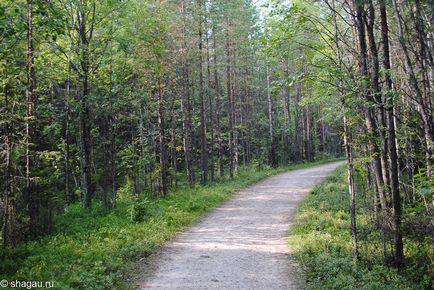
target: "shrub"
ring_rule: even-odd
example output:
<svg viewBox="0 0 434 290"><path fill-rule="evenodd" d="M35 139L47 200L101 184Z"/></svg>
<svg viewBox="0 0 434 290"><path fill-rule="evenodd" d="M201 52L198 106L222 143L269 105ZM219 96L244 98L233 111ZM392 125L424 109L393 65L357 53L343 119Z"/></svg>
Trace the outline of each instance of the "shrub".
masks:
<svg viewBox="0 0 434 290"><path fill-rule="evenodd" d="M147 215L148 211L149 204L150 204L148 199L144 198L145 199L140 199L135 201L129 208L130 218L131 221L136 223L143 222Z"/></svg>

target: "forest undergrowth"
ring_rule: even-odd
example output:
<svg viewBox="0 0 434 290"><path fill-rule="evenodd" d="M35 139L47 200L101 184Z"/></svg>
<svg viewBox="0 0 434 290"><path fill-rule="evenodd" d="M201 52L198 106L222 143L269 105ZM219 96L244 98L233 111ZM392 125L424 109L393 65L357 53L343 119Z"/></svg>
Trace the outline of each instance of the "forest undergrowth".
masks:
<svg viewBox="0 0 434 290"><path fill-rule="evenodd" d="M253 166L239 170L240 174L233 179L226 179L203 186L197 185L192 188L182 187L173 192L166 198L156 198L146 194L134 197L127 186L120 189L118 206L113 211L96 202L92 209L84 209L77 203L66 208L63 214L56 217L54 233L38 240L21 244L2 253L3 258L0 267L0 279L17 280L53 281L55 289L109 289L128 287L129 271L134 268L134 263L156 251L166 242L210 210L229 198L237 191L270 176L289 170L293 170L329 162L337 159L326 159L315 162L295 164L274 169L266 166Z"/></svg>
<svg viewBox="0 0 434 290"><path fill-rule="evenodd" d="M430 219L423 208L414 204L408 204L403 208L406 218L403 222L405 229L405 246L404 251L406 259L401 269L389 266L387 259L390 249L388 245L383 245L384 237L375 224L373 212L369 205L370 193L357 195L357 213L358 235L360 246L360 258L357 262L353 257L349 213L348 209L349 199L347 179L345 168L341 167L336 173L326 179L326 181L316 187L301 205L289 239L290 246L295 249L295 253L292 257L302 268L306 288L311 289L413 289L432 289L434 281L432 269L433 261L433 239L432 234L420 230Z"/></svg>

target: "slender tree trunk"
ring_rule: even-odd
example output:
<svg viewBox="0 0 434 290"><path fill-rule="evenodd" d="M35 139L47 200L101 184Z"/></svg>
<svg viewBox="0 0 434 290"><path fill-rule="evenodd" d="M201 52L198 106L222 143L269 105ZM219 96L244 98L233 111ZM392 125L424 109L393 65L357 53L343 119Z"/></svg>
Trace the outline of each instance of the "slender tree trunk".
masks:
<svg viewBox="0 0 434 290"><path fill-rule="evenodd" d="M168 187L167 164L167 157L165 133L164 115L163 92L163 85L160 75L157 81L157 95L158 117L158 122L159 140L160 162L161 178L160 191L164 196L168 196Z"/></svg>
<svg viewBox="0 0 434 290"><path fill-rule="evenodd" d="M348 124L346 108L347 106L342 92L340 92L343 107L344 111L343 115L344 135L344 143L347 160L348 163L347 168L348 188L350 196L350 203L351 229L353 244L353 252L355 259L359 259L359 250L357 233L356 210L356 197L354 179L354 170L352 146L352 137L349 125ZM343 66L340 51L338 39L338 29L336 17L335 2L336 1L332 0L333 16L333 20L335 33L334 38L336 48L336 52L337 58L339 62L339 66ZM342 86L342 82L340 78L338 85L340 89Z"/></svg>
<svg viewBox="0 0 434 290"><path fill-rule="evenodd" d="M198 38L199 44L199 86L200 108L200 125L201 153L201 183L203 184L207 183L208 179L208 152L207 148L206 127L206 120L205 95L204 88L203 65L203 30L202 32L203 18L202 13L203 5L202 0L199 0L200 17L199 22L199 40Z"/></svg>
<svg viewBox="0 0 434 290"><path fill-rule="evenodd" d="M291 115L291 91L289 87L287 87L284 95L285 111L286 116L287 136L287 146L285 146L286 150L288 150L285 155L289 156L289 160L287 160L287 162L295 160L294 159L294 155L289 143L292 142L293 138L292 134ZM289 62L288 59L286 65L289 66ZM289 71L288 69L287 74L289 77Z"/></svg>
<svg viewBox="0 0 434 290"><path fill-rule="evenodd" d="M269 67L267 62L266 67L266 84L267 96L268 112L269 132L270 151L269 152L269 162L272 167L276 166L275 148L274 144L273 127L273 107L270 89L270 82Z"/></svg>
<svg viewBox="0 0 434 290"><path fill-rule="evenodd" d="M232 76L231 69L232 71L231 64L232 64L231 57L231 40L229 36L230 23L228 19L228 27L226 31L226 42L227 64L227 84L228 106L229 132L229 174L232 179L234 175L234 122L233 118L234 116L233 112L234 110L233 105L234 107L233 97L234 99L233 92Z"/></svg>
<svg viewBox="0 0 434 290"><path fill-rule="evenodd" d="M92 23L89 29L86 27L87 19L86 3L85 2L77 13L79 17L79 22L78 31L80 39L81 51L81 67L82 71L81 74L82 94L80 100L80 115L79 119L80 139L81 154L80 152L81 166L81 187L83 204L85 208L90 208L92 203L93 192L91 176L91 135L90 131L91 121L89 113L89 103L88 99L89 95L90 55L89 48L89 43L92 38L93 30L93 24L95 13L95 3L93 3L92 16Z"/></svg>
<svg viewBox="0 0 434 290"><path fill-rule="evenodd" d="M9 212L11 207L11 198L13 197L12 174L12 169L11 154L12 148L11 135L10 128L8 128L5 143L5 161L6 165L5 180L5 189L3 203L4 212L3 214L2 237L3 255L3 259L6 254L6 250L8 243L10 239L10 235L11 231L10 226L11 225Z"/></svg>
<svg viewBox="0 0 434 290"><path fill-rule="evenodd" d="M207 54L207 71L208 83L209 113L209 121L210 141L209 156L211 168L210 167L211 175L211 181L214 181L215 177L215 175L214 148L215 147L214 140L214 120L213 101L212 94L211 92L213 87L212 84L211 79L210 56L209 38L207 32L206 36ZM216 90L215 84L214 84L214 93Z"/></svg>
<svg viewBox="0 0 434 290"><path fill-rule="evenodd" d="M239 153L238 146L239 142L238 115L237 100L238 86L237 88L236 54L236 45L234 40L232 38L232 45L230 46L230 50L232 63L231 67L232 81L232 114L234 138L233 137L234 151L234 169L236 174L240 173L239 172Z"/></svg>
<svg viewBox="0 0 434 290"><path fill-rule="evenodd" d="M117 206L117 183L116 174L117 176L116 169L116 155L117 157L116 150L116 126L113 120L111 126L110 147L110 174L111 180L112 204L112 208L116 208Z"/></svg>
<svg viewBox="0 0 434 290"><path fill-rule="evenodd" d="M250 109L250 106L251 92L250 88L247 88L246 91L245 97L243 103L243 111L244 119L243 117L244 127L244 134L243 141L244 139L243 147L244 151L243 158L244 166L245 166L249 163L250 163L251 131ZM249 73L246 68L246 75L250 74Z"/></svg>
<svg viewBox="0 0 434 290"><path fill-rule="evenodd" d="M132 164L137 164L138 160L136 153L137 149L136 150L136 146L133 123L132 125L131 123L129 127L130 135L130 143L132 147ZM132 167L129 171L129 175L130 173L134 182L134 193L133 193L136 197L139 193L139 189L138 180L140 175L134 167ZM155 148L155 147L156 146L152 147Z"/></svg>
<svg viewBox="0 0 434 290"><path fill-rule="evenodd" d="M110 113L109 120L110 144L110 150L109 148L110 156L110 168L111 194L111 204L112 208L117 208L117 190L116 169L116 158L117 154L116 145L116 120L114 115L115 113L113 107L113 102L114 98L112 90L112 71L113 73L112 64L112 60L110 56L110 65L109 88L109 109Z"/></svg>
<svg viewBox="0 0 434 290"><path fill-rule="evenodd" d="M307 105L304 109L304 118L305 138L304 136L305 154L306 158L309 162L313 160L313 152L312 148L313 144L312 137L312 126L311 113L311 109L309 105Z"/></svg>
<svg viewBox="0 0 434 290"><path fill-rule="evenodd" d="M368 145L373 161L374 174L376 179L377 186L381 204L383 208L387 208L384 190L384 183L380 158L378 156L380 155L380 151L375 141L376 137L377 127L374 117L373 118L374 113L372 108L368 107L365 111L365 121L369 136L368 141ZM366 36L363 17L364 12L363 3L359 0L355 0L356 13L355 17L355 21L358 34L359 48L359 68L361 77L367 81L369 78L367 56ZM369 102L373 102L369 95L369 87L365 87L361 89L364 91L365 99Z"/></svg>
<svg viewBox="0 0 434 290"><path fill-rule="evenodd" d="M14 200L13 195L13 184L12 161L12 157L11 157L13 149L12 133L12 120L9 120L5 125L5 136L5 140L4 144L5 148L5 156L4 154L6 168L4 175L5 184L5 188L3 202L4 211L3 215L2 234L3 258L5 258L6 253L6 249L11 239L12 230L11 225L13 224L10 219L14 218L10 215L11 208L13 207L12 201ZM13 114L13 110L9 100L9 91L7 83L5 89L5 104L9 114L12 116Z"/></svg>
<svg viewBox="0 0 434 290"><path fill-rule="evenodd" d="M311 154L311 160L312 162L315 158L315 153L316 149L314 141L314 136L315 128L314 124L316 123L314 121L313 110L312 106L309 106L309 128L310 128L309 132L309 137L310 141L309 145Z"/></svg>
<svg viewBox="0 0 434 290"><path fill-rule="evenodd" d="M388 127L388 141L389 157L390 167L389 165L391 184L390 184L393 206L394 239L395 253L395 264L399 266L402 264L404 258L403 247L403 243L401 231L401 200L399 188L398 163L398 158L396 144L396 138L395 125L393 113L394 104L393 103L393 96L391 95L393 88L390 73L391 66L390 63L389 37L388 35L389 31L387 19L387 13L385 4L385 0L380 0L381 31L383 51L383 63L385 71L385 80L387 92L386 93L386 99L388 102L387 111Z"/></svg>
<svg viewBox="0 0 434 290"><path fill-rule="evenodd" d="M182 85L183 89L181 103L183 115L183 119L184 139L183 137L185 160L185 164L187 177L190 187L194 184L195 180L195 176L193 164L192 153L192 130L191 107L189 79L189 67L188 62L186 58L186 42L185 33L186 29L185 20L186 15L185 12L185 4L184 0L180 0L180 11L182 18L181 50L184 58L183 61Z"/></svg>
<svg viewBox="0 0 434 290"><path fill-rule="evenodd" d="M36 76L34 58L34 47L33 40L34 42L33 27L33 0L28 0L27 5L27 82L26 99L27 103L26 122L25 126L26 130L26 193L27 205L29 213L31 234L36 234L37 229L38 207L39 199L34 178L32 175L32 171L35 164L36 122L36 107L38 101L36 91Z"/></svg>
<svg viewBox="0 0 434 290"><path fill-rule="evenodd" d="M215 30L213 30L212 35L213 39L214 63L214 77L216 97L216 133L218 141L219 153L219 172L220 178L224 178L224 149L222 143L221 129L220 118L220 107L221 89L219 81L218 72L218 68L217 55Z"/></svg>
<svg viewBox="0 0 434 290"><path fill-rule="evenodd" d="M144 123L143 119L144 119L142 108L142 106L140 103L139 112L139 121L138 126L139 130L139 139L140 155L140 159L143 160L145 159L145 150ZM148 186L148 176L147 178L148 167L146 164L142 163L139 176L143 179L144 183L144 187L147 188Z"/></svg>
<svg viewBox="0 0 434 290"><path fill-rule="evenodd" d="M247 137L246 144L247 163L250 163L252 159L252 137L253 139L252 133L252 129L254 121L253 118L253 108L252 103L254 96L254 91L251 89L249 89L249 97L247 98L246 107L246 120L247 126L246 131Z"/></svg>
<svg viewBox="0 0 434 290"><path fill-rule="evenodd" d="M384 184L383 189L386 200L388 199L388 194L390 191L390 186L388 166L388 158L387 154L388 150L386 131L387 126L386 121L386 115L384 107L384 102L379 84L379 76L380 72L377 45L376 45L374 29L375 15L375 9L372 3L372 0L368 0L368 15L366 21L365 19L367 36L369 43L369 47L371 64L371 76L370 78L372 94L371 98L379 108L377 109L378 131L380 139L380 159L382 172L382 176Z"/></svg>
<svg viewBox="0 0 434 290"><path fill-rule="evenodd" d="M175 187L178 187L178 182L176 174L178 165L177 164L177 151L176 147L177 137L176 131L177 123L177 116L175 104L175 97L172 97L172 101L171 110L172 114L171 115L171 149L172 169L174 176L172 177L173 181L174 179Z"/></svg>
<svg viewBox="0 0 434 290"><path fill-rule="evenodd" d="M299 82L298 81L295 85L295 108L294 129L294 136L293 149L295 161L298 162L300 161L302 157L301 142L302 139L300 135L301 128L300 127L300 110L301 90L301 86Z"/></svg>
<svg viewBox="0 0 434 290"><path fill-rule="evenodd" d="M80 120L81 163L82 170L81 175L81 183L84 207L89 208L91 207L92 197L93 193L91 181L91 164L90 131L90 127L89 123L90 121L88 103L87 99L89 90L88 85L88 76L84 76L82 82L83 87L81 99Z"/></svg>
<svg viewBox="0 0 434 290"><path fill-rule="evenodd" d="M64 147L65 169L64 167L65 173L65 195L66 201L68 205L72 203L72 197L70 187L70 130L70 76L71 70L69 57L68 59L68 67L67 72L68 70L67 83L66 93L65 106L65 142Z"/></svg>
<svg viewBox="0 0 434 290"><path fill-rule="evenodd" d="M348 164L347 168L348 180L348 188L350 196L350 204L349 209L350 207L351 225L351 230L353 242L353 253L355 258L358 259L359 257L357 230L356 213L356 198L354 178L354 169L353 162L352 143L351 134L348 127L347 120L345 113L344 114L344 141L347 158Z"/></svg>

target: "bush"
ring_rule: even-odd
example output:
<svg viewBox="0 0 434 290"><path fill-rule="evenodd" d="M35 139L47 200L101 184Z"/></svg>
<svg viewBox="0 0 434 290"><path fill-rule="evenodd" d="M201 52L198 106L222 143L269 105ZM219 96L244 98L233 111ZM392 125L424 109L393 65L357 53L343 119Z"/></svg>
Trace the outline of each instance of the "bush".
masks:
<svg viewBox="0 0 434 290"><path fill-rule="evenodd" d="M137 200L129 207L130 218L132 222L137 222L135 223L143 222L147 215L148 211L149 204L149 200L147 199L139 199L141 200Z"/></svg>

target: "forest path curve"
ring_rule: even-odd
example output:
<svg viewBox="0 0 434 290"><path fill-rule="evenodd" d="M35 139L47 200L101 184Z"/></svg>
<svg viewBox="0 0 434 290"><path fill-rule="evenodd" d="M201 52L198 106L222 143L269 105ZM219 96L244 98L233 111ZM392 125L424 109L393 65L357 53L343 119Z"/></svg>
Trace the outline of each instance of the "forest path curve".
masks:
<svg viewBox="0 0 434 290"><path fill-rule="evenodd" d="M139 289L268 289L300 289L296 273L296 265L291 265L288 258L290 251L287 243L288 231L291 225L300 201L313 189L311 188L345 162L335 162L322 165L288 172L277 175L237 192L231 199L215 209L198 223L179 235L150 260L148 265L143 270L144 276Z"/></svg>

